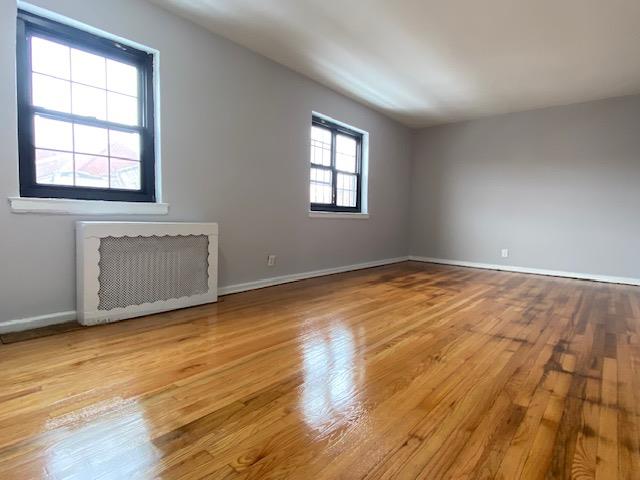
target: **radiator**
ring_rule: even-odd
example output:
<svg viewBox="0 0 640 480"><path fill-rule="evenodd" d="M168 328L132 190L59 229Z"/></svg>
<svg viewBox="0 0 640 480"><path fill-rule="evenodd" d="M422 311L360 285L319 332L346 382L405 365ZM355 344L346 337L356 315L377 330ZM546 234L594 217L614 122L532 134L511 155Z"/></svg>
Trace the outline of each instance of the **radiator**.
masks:
<svg viewBox="0 0 640 480"><path fill-rule="evenodd" d="M76 222L77 303L78 321L84 325L94 325L217 301L217 270L218 226L214 223L145 223L123 222Z"/></svg>

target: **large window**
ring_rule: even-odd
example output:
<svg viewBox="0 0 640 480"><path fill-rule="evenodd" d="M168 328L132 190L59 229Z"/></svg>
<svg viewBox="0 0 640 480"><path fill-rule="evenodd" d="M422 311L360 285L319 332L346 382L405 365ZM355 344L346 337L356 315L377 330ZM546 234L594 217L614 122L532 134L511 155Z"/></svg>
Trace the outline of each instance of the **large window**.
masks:
<svg viewBox="0 0 640 480"><path fill-rule="evenodd" d="M24 197L38 197L150 202L155 201L155 178L153 88L153 58L151 54L20 10L17 25L18 108L19 120L20 193Z"/></svg>
<svg viewBox="0 0 640 480"><path fill-rule="evenodd" d="M311 211L348 212L362 212L362 144L363 134L320 117L314 116L312 121L311 132L310 203Z"/></svg>

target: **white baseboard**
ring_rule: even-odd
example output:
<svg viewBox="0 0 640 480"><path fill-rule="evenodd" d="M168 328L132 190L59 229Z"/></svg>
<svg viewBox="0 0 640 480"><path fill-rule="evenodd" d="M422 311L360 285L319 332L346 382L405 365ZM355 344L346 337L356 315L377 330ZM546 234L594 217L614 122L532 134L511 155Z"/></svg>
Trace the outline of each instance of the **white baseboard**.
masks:
<svg viewBox="0 0 640 480"><path fill-rule="evenodd" d="M640 279L592 274L579 273L513 266L454 260L417 256L409 256L381 260L351 265L268 278L250 282L222 287L218 288L218 295L222 296L237 293L293 282L306 279L403 262L408 260L429 263L511 272L587 280L606 283L640 286ZM76 320L76 311L66 311L52 314L0 322L0 334L23 331L72 321Z"/></svg>
<svg viewBox="0 0 640 480"><path fill-rule="evenodd" d="M560 277L594 281L598 282L629 285L640 286L640 279L624 277L619 277L595 274L568 272L515 266L492 264L454 260L417 256L410 256L409 260L422 262L483 269L504 271L529 274Z"/></svg>
<svg viewBox="0 0 640 480"><path fill-rule="evenodd" d="M358 270L407 261L410 257L399 257L351 265L281 276L262 279L257 281L221 287L218 290L218 295L220 296L273 286L316 277ZM76 311L68 311L46 315L0 322L0 334L23 331L77 320Z"/></svg>
<svg viewBox="0 0 640 480"><path fill-rule="evenodd" d="M68 322L72 321L76 319L76 311L68 311L33 317L12 320L4 322L0 322L0 334L3 334L11 332L17 332L39 328Z"/></svg>
<svg viewBox="0 0 640 480"><path fill-rule="evenodd" d="M288 283L311 278L364 269L396 263L408 261L410 257L398 257L394 258L344 266L306 272L262 279L257 281L222 287L218 289L218 295L226 295Z"/></svg>

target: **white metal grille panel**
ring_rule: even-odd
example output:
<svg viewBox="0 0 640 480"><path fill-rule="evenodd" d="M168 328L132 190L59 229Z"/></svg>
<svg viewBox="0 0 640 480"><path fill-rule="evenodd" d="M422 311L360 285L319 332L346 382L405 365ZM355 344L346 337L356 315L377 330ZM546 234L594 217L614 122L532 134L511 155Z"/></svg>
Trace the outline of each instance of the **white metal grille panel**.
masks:
<svg viewBox="0 0 640 480"><path fill-rule="evenodd" d="M209 239L207 235L187 235L185 236L173 236L105 237L100 239L99 252L99 273L98 310L108 310L202 294L208 292L208 274L209 266L208 261Z"/></svg>

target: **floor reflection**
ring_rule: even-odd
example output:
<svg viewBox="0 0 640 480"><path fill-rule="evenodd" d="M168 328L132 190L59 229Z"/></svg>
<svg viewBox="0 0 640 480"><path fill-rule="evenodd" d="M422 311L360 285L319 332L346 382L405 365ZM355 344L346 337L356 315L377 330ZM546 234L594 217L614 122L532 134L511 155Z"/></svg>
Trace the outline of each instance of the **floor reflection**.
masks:
<svg viewBox="0 0 640 480"><path fill-rule="evenodd" d="M305 421L308 426L323 433L329 433L336 428L359 419L362 408L357 397L357 386L363 375L363 364L357 361L356 350L352 332L342 325L336 325L330 329L328 333L322 336L312 336L302 347L304 375L304 382L301 400L301 406Z"/></svg>
<svg viewBox="0 0 640 480"><path fill-rule="evenodd" d="M78 479L102 479L153 478L152 467L160 455L150 442L150 436L144 414L137 402L115 398L52 420L47 425L53 440L47 452L47 476L51 478ZM144 471L150 472L145 476Z"/></svg>

